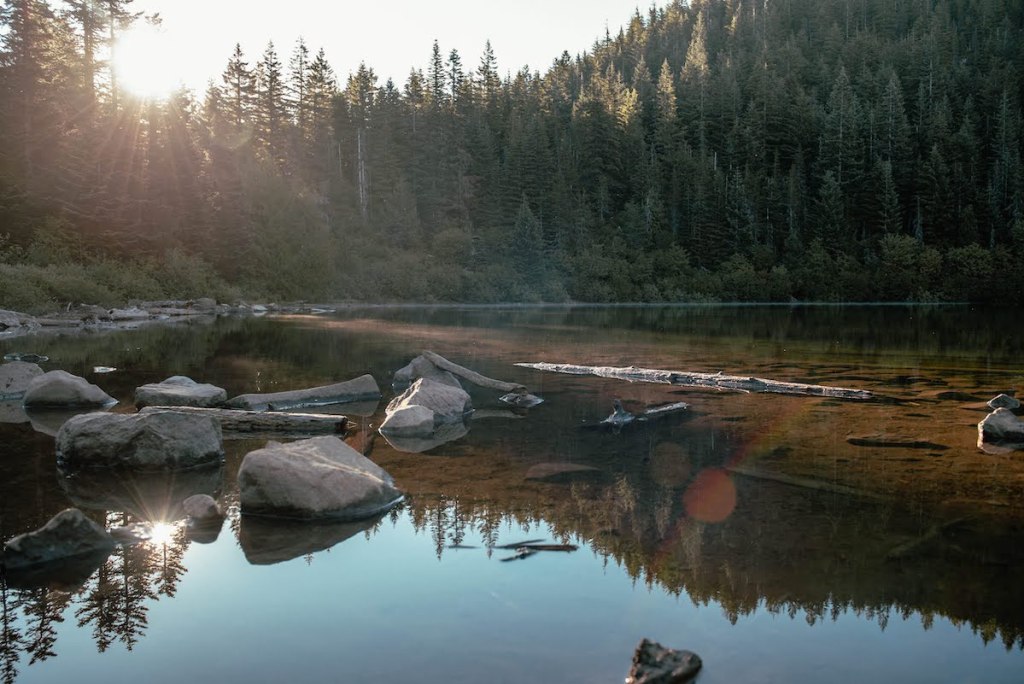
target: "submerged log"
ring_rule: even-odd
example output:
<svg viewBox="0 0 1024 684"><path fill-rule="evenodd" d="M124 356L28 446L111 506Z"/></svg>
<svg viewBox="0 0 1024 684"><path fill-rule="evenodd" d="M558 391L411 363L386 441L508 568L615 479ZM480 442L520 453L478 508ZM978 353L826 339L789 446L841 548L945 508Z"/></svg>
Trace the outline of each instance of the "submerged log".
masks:
<svg viewBox="0 0 1024 684"><path fill-rule="evenodd" d="M746 392L775 393L862 400L873 398L873 393L867 390L778 381L755 377L726 375L720 372L715 374L626 367L589 366L569 364L539 363L517 363L516 366L545 371L577 375L588 375L629 381L735 390Z"/></svg>
<svg viewBox="0 0 1024 684"><path fill-rule="evenodd" d="M183 413L209 415L219 420L225 438L237 437L242 438L257 435L288 435L297 436L342 434L346 432L348 420L345 416L338 415L267 411L251 411L230 409L177 406L155 407L146 407L141 413L149 411L169 411Z"/></svg>

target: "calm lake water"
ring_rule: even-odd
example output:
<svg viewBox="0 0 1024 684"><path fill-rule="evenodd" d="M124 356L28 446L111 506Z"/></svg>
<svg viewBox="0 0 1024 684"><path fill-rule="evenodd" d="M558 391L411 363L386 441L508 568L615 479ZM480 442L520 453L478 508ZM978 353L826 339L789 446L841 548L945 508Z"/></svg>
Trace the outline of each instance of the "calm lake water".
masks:
<svg viewBox="0 0 1024 684"><path fill-rule="evenodd" d="M323 408L351 417L347 441L389 471L409 497L398 510L362 524L289 524L238 516L236 474L243 456L264 440L227 440L224 468L160 477L99 473L65 476L56 469L53 435L64 416L23 413L17 404L0 404L0 537L36 529L65 507L76 506L104 524L154 523L153 540L124 548L58 584L2 586L1 681L5 682L358 681L389 682L622 682L641 637L696 651L706 663L698 682L1024 682L1024 453L984 454L975 446L984 400L1024 385L1024 319L1019 312L952 307L720 307L347 309L331 315L222 319L73 336L36 336L0 341L0 352L33 352L51 357L43 366L85 376L121 401L114 411L131 411L135 386L179 374L220 385L231 395L317 386L372 373L385 393L381 404ZM477 411L465 436L420 452L377 435L393 373L426 348L491 377L523 383L546 403L517 413L498 402L498 392L470 388ZM523 360L730 373L868 389L879 396L868 402L688 389L545 373L513 366ZM180 501L193 493L212 493L231 513L218 535L193 535L181 523ZM631 411L682 400L690 409L616 431L597 427L617 397ZM544 551L522 559L499 547L530 539L577 545L576 551Z"/></svg>

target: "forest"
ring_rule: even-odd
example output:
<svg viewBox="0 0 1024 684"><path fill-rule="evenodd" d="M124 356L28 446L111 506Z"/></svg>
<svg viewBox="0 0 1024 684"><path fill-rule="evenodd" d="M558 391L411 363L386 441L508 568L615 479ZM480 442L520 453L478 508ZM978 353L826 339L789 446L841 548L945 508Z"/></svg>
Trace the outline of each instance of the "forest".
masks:
<svg viewBox="0 0 1024 684"><path fill-rule="evenodd" d="M134 298L193 297L372 302L482 302L955 301L1020 304L1024 290L1024 181L1021 108L1024 101L1024 3L1007 0L675 0L636 13L581 54L556 56L546 70L500 73L489 41L475 62L424 37L425 68L413 68L403 83L379 79L370 64L342 65L347 77L301 38L283 54L271 43L257 56L226 43L222 75L201 94L183 90L166 99L138 99L120 87L108 56L119 35L146 20L127 0L3 0L0 10L0 308L37 312L79 302L109 305Z"/></svg>

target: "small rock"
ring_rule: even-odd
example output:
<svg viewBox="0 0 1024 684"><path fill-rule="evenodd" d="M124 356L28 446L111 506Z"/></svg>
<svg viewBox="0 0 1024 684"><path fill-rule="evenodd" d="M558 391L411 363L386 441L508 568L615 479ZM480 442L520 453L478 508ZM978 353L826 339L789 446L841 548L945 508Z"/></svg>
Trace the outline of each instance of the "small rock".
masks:
<svg viewBox="0 0 1024 684"><path fill-rule="evenodd" d="M626 680L626 684L678 684L692 679L702 667L702 662L698 655L690 651L670 649L644 638L637 647L633 657L632 666Z"/></svg>
<svg viewBox="0 0 1024 684"><path fill-rule="evenodd" d="M1011 410L1018 410L1021 406L1021 402L1014 397L1005 394L1000 394L986 403L990 408L995 409L1003 408Z"/></svg>
<svg viewBox="0 0 1024 684"><path fill-rule="evenodd" d="M222 520L223 514L215 499L208 495L204 494L199 494L188 497L182 504L184 512L193 524L207 524L213 522L218 522Z"/></svg>
<svg viewBox="0 0 1024 684"><path fill-rule="evenodd" d="M84 379L61 370L54 370L34 378L26 389L24 397L24 406L49 407L104 406L117 403L115 399L107 394L103 390Z"/></svg>
<svg viewBox="0 0 1024 684"><path fill-rule="evenodd" d="M403 498L388 473L336 437L317 437L285 444L269 441L266 447L247 453L238 472L239 497L242 513L308 519L358 520L389 510Z"/></svg>
<svg viewBox="0 0 1024 684"><path fill-rule="evenodd" d="M197 467L221 462L223 458L222 434L219 422L214 417L155 410L137 414L92 413L75 416L62 425L56 437L57 457L62 466L72 469L83 467L120 468L143 470L170 470Z"/></svg>
<svg viewBox="0 0 1024 684"><path fill-rule="evenodd" d="M435 415L433 411L421 405L412 405L400 408L388 414L380 428L382 432L393 434L428 434L433 432L435 427Z"/></svg>
<svg viewBox="0 0 1024 684"><path fill-rule="evenodd" d="M986 442L994 442L1024 444L1024 423L1007 408L998 408L978 424L979 439L979 445Z"/></svg>
<svg viewBox="0 0 1024 684"><path fill-rule="evenodd" d="M511 392L500 397L499 400L505 403L518 408L530 408L543 403L543 399L535 395L523 392Z"/></svg>
<svg viewBox="0 0 1024 684"><path fill-rule="evenodd" d="M193 300L190 307L196 311L207 312L215 312L217 308L217 302L211 298L206 297Z"/></svg>
<svg viewBox="0 0 1024 684"><path fill-rule="evenodd" d="M224 389L211 384L199 383L186 376L173 376L159 383L146 384L136 389L135 398L135 405L140 408L147 406L187 406L208 408L222 404L227 400L227 395Z"/></svg>
<svg viewBox="0 0 1024 684"><path fill-rule="evenodd" d="M35 363L30 363L22 361L13 361L0 365L0 399L10 399L23 397L32 380L44 374L43 370Z"/></svg>
<svg viewBox="0 0 1024 684"><path fill-rule="evenodd" d="M7 568L17 568L57 562L68 557L90 554L102 550L112 550L116 545L115 540L99 525L85 516L80 510L72 508L58 513L40 529L14 537L4 545L3 562Z"/></svg>
<svg viewBox="0 0 1024 684"><path fill-rule="evenodd" d="M121 321L131 321L146 320L150 318L151 314L146 310L136 307L132 307L124 309L111 309L108 313L109 319L116 322Z"/></svg>
<svg viewBox="0 0 1024 684"><path fill-rule="evenodd" d="M0 310L0 331L10 329L18 328L22 326L22 316L16 312L5 310Z"/></svg>

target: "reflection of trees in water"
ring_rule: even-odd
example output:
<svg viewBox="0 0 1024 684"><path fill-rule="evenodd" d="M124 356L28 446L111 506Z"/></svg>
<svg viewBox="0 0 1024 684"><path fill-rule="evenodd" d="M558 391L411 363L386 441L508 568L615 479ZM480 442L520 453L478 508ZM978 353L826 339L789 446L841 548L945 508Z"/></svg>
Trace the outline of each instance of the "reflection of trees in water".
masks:
<svg viewBox="0 0 1024 684"><path fill-rule="evenodd" d="M498 544L499 531L546 521L556 539L587 542L606 562L616 562L634 580L678 596L684 593L697 605L718 605L731 623L761 611L817 624L850 615L876 623L883 632L891 619L918 620L925 631L940 616L957 627L967 627L986 643L999 640L1007 649L1024 648L1024 626L1019 608L1024 604L1024 591L1012 582L1012 568L1020 565L1002 532L973 526L952 540L923 548L918 555L895 561L886 555L929 522L907 514L892 503L881 504L757 483L741 483L738 511L722 523L701 522L687 516L684 504L685 482L672 487L649 483L638 473L620 474L606 483L577 482L550 490L551 496L522 498L496 503L445 496L415 496L407 508L417 530L430 532L438 557L466 538L466 530L477 530L488 547ZM975 549L1005 549L987 558Z"/></svg>
<svg viewBox="0 0 1024 684"><path fill-rule="evenodd" d="M186 570L182 559L189 544L184 527L177 527L170 540L158 543L145 542L119 546L81 588L71 593L41 587L28 589L9 588L4 580L0 586L0 629L0 669L3 684L14 683L18 673L17 665L23 654L28 656L30 665L56 656L57 624L64 622L66 610L73 608L78 628L91 627L91 634L99 652L104 652L118 640L130 651L144 637L148 624L149 604L162 596L173 597ZM125 525L135 522L130 515L119 514L107 515L107 526Z"/></svg>

